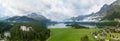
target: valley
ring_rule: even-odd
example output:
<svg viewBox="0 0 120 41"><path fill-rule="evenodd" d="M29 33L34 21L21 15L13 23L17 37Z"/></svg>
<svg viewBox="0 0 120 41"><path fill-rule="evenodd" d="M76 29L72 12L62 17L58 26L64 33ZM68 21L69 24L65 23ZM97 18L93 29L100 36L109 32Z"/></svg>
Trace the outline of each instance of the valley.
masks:
<svg viewBox="0 0 120 41"><path fill-rule="evenodd" d="M120 41L120 0L86 0L16 0L11 0L13 1L6 0L4 1L0 0L0 41Z"/></svg>
<svg viewBox="0 0 120 41"><path fill-rule="evenodd" d="M51 30L51 37L47 39L49 40L47 41L80 41L82 37L86 36L87 35L89 37L90 41L97 41L92 37L91 33L97 31L102 30L100 29L95 28L93 29L79 29L65 28L53 28L49 29Z"/></svg>
<svg viewBox="0 0 120 41"><path fill-rule="evenodd" d="M50 28L51 32L51 36L50 39L49 37L47 41L86 41L84 40L88 41L120 41L120 34L119 34L120 32L119 28L120 30L120 28L112 27L106 27L102 28L98 28L84 29L80 29L66 28ZM84 38L86 36L89 38ZM88 39L89 40L87 40L87 39Z"/></svg>

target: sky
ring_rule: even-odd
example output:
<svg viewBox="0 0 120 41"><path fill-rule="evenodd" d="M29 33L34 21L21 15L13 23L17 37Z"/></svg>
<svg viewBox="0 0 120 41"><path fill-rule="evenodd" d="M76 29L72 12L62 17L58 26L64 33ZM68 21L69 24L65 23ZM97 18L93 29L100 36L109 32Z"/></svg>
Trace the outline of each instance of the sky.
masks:
<svg viewBox="0 0 120 41"><path fill-rule="evenodd" d="M75 17L81 15L85 15L93 13L91 12L96 12L100 10L101 7L105 4L110 4L115 1L117 0L0 0L0 17L9 16L21 16L29 14L33 12L44 16L49 19L53 20L54 21L60 21L71 17Z"/></svg>

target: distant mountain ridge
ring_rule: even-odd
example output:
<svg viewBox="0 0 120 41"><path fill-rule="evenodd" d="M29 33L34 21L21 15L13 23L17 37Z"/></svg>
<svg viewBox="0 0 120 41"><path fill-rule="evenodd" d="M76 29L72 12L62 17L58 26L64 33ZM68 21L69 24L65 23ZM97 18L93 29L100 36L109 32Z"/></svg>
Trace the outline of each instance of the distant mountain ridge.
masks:
<svg viewBox="0 0 120 41"><path fill-rule="evenodd" d="M6 21L11 22L27 22L36 21L38 20L35 20L26 16L16 16L6 19Z"/></svg>
<svg viewBox="0 0 120 41"><path fill-rule="evenodd" d="M29 14L25 16L14 16L7 19L4 21L13 22L45 22L46 23L52 21L48 19L41 15L39 15L35 13L30 13L32 14Z"/></svg>
<svg viewBox="0 0 120 41"><path fill-rule="evenodd" d="M95 21L108 20L113 20L117 18L119 18L120 20L120 0L118 0L114 2L110 5L106 5L108 4L102 5L104 6L100 9L101 10L95 13L89 14L91 15L79 16L74 18L74 20L80 21L85 20L91 21L92 19L95 23Z"/></svg>
<svg viewBox="0 0 120 41"><path fill-rule="evenodd" d="M100 20L101 14L106 10L108 10L106 9L110 6L106 4L104 4L102 8L100 9L101 10L95 13L92 13L88 15L81 15L77 17L72 17L71 20L80 21L88 20L89 21L93 21L97 20L95 19Z"/></svg>
<svg viewBox="0 0 120 41"><path fill-rule="evenodd" d="M116 0L118 1L116 1L111 5L120 5L120 0Z"/></svg>
<svg viewBox="0 0 120 41"><path fill-rule="evenodd" d="M50 23L51 21L52 20L48 19L45 17L36 13L30 13L32 14L28 14L27 17L40 21L47 23Z"/></svg>
<svg viewBox="0 0 120 41"><path fill-rule="evenodd" d="M100 15L104 15L102 19L103 20L113 20L117 18L120 19L120 0L118 0L116 1L109 6L107 10L106 10Z"/></svg>

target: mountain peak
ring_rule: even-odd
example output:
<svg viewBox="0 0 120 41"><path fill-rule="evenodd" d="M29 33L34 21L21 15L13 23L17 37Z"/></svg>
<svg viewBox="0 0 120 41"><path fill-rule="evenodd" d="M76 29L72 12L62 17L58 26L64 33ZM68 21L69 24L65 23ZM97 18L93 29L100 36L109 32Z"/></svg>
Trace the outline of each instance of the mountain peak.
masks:
<svg viewBox="0 0 120 41"><path fill-rule="evenodd" d="M116 1L111 5L120 5L120 0L116 0L118 1Z"/></svg>
<svg viewBox="0 0 120 41"><path fill-rule="evenodd" d="M104 4L102 8L107 8L109 5L108 4Z"/></svg>
<svg viewBox="0 0 120 41"><path fill-rule="evenodd" d="M28 14L27 16L38 16L38 14L33 12L33 13Z"/></svg>
<svg viewBox="0 0 120 41"><path fill-rule="evenodd" d="M37 21L33 19L26 16L13 16L15 17L11 17L5 20L9 21L7 22L26 22Z"/></svg>
<svg viewBox="0 0 120 41"><path fill-rule="evenodd" d="M33 12L33 13L28 14L27 17L32 18L36 20L49 20L47 18L42 15L38 14Z"/></svg>

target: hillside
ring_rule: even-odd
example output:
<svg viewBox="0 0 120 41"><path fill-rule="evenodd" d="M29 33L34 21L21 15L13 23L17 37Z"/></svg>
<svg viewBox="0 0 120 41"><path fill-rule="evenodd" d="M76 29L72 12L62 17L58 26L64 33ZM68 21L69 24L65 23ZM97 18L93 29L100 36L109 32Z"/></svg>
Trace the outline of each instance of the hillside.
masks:
<svg viewBox="0 0 120 41"><path fill-rule="evenodd" d="M98 21L102 19L100 18L104 16L103 14L101 17L101 14L107 10L109 6L110 5L104 4L98 12L89 14L90 15L78 15L80 16L70 18L69 20L80 21L85 21L83 20L92 21Z"/></svg>
<svg viewBox="0 0 120 41"><path fill-rule="evenodd" d="M106 20L113 20L117 18L119 19L120 17L119 18L120 14L120 0L118 0L114 2L110 5L105 4L101 9L101 10L97 12L93 15L92 14L93 17L97 16L99 16L93 19L100 21L103 20L101 21ZM101 20L98 20L99 19Z"/></svg>
<svg viewBox="0 0 120 41"><path fill-rule="evenodd" d="M46 25L43 25L45 24L38 22L40 23L32 22L22 22L14 23L16 22L13 23L9 22L11 23L5 22L0 22L0 27L1 25L0 30L0 38L1 36L0 41L45 41L50 35L50 31L51 30L47 29Z"/></svg>
<svg viewBox="0 0 120 41"><path fill-rule="evenodd" d="M114 2L110 5L104 4L103 7L101 7L100 11L96 12L97 13L92 13L89 15L80 16L71 18L73 20L79 21L86 20L91 21L91 20L95 21L106 20L113 20L117 18L118 19L120 19L120 0L118 0Z"/></svg>
<svg viewBox="0 0 120 41"><path fill-rule="evenodd" d="M117 18L118 19L120 19L120 0L115 1L112 5L111 3L110 7L105 11L104 11L102 15L106 15L103 17L103 20L113 20Z"/></svg>
<svg viewBox="0 0 120 41"><path fill-rule="evenodd" d="M43 19L41 20L36 20L36 19L25 16L13 16L15 17L11 17L7 19L3 22L0 22L0 27L1 25L0 29L1 27L0 32L0 38L1 36L0 41L46 41L47 37L48 39L50 35L50 31L48 28L47 30L46 23L42 21L45 21Z"/></svg>

